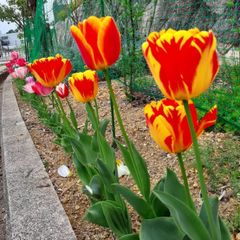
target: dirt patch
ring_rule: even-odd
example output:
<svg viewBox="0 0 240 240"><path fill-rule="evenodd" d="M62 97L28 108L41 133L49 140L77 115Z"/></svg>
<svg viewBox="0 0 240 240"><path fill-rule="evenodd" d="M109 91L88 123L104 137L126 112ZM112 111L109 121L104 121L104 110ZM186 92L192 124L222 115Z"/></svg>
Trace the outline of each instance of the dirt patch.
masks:
<svg viewBox="0 0 240 240"><path fill-rule="evenodd" d="M73 165L69 156L65 154L59 146L53 143L55 137L44 125L40 123L34 110L26 103L21 100L18 93L16 93L22 116L31 135L37 150L43 162L47 167L47 171L69 218L75 232L79 240L115 239L110 231L94 225L83 220L84 214L89 205L88 199L82 192L82 186L74 172ZM172 169L180 176L177 159L174 155L163 152L150 138L143 113L143 105L129 103L126 99L122 87L114 81L113 85L122 116L127 132L146 161L151 178L151 184L154 185L165 173L167 167ZM199 194L199 190L197 176L193 161L188 155L188 161L185 162L189 179L191 191L194 197L195 202L199 205L201 201ZM99 87L98 99L100 117L110 119L110 112L108 91L104 82L100 82ZM209 133L204 133L201 138L201 143L207 145L210 143L214 147L221 145L226 139L231 138L231 135L211 132ZM239 203L234 197L231 196L220 204L220 213L226 217L230 216L235 210ZM78 120L79 128L83 127L86 117L84 105L75 101L71 96L69 99L76 111L76 115ZM73 176L68 178L62 178L57 173L57 168L63 164L68 165L73 172ZM125 177L121 179L122 184L129 186L137 191L136 187L133 183L131 177ZM139 228L139 223L136 214L131 214L134 221L134 228ZM111 138L111 131L110 126L107 130L107 136L110 141ZM117 138L122 139L118 126L116 132ZM117 158L122 158L118 150L116 153Z"/></svg>

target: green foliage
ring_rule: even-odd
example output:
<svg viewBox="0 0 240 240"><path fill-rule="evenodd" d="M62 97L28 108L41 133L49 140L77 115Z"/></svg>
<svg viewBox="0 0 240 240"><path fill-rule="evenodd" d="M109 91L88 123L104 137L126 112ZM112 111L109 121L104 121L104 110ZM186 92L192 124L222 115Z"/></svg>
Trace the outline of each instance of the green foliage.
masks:
<svg viewBox="0 0 240 240"><path fill-rule="evenodd" d="M132 148L133 156L131 156L130 151L129 149L128 149L118 142L117 144L121 151L125 162L128 167L130 172L134 179L141 193L147 201L149 199L150 193L150 179L146 164L144 160L140 154L137 150L132 142L130 143Z"/></svg>
<svg viewBox="0 0 240 240"><path fill-rule="evenodd" d="M240 207L238 207L235 212L231 218L227 220L227 224L229 227L232 233L233 232L239 233L240 231Z"/></svg>
<svg viewBox="0 0 240 240"><path fill-rule="evenodd" d="M218 77L211 88L204 94L200 96L194 101L199 110L207 111L217 103L218 109L218 119L216 127L216 130L221 131L228 131L233 132L237 134L240 134L240 83L240 63L236 63L233 65L225 64L221 66L220 71Z"/></svg>
<svg viewBox="0 0 240 240"><path fill-rule="evenodd" d="M173 218L167 217L158 217L160 218L149 219L143 220L143 222L141 226L140 235L140 239L143 240L157 240L161 239L174 240L178 240L183 239L184 235L184 234L176 225Z"/></svg>
<svg viewBox="0 0 240 240"><path fill-rule="evenodd" d="M217 192L222 184L226 185L226 180L227 178L236 197L240 192L239 177L240 179L239 164L240 155L239 148L239 140L237 136L235 139L226 139L223 144L223 146L218 148L217 152L209 149L209 147L205 147L203 152L207 152L204 154L206 161L205 165L207 169L209 177L209 182L210 186L213 191ZM231 174L228 173L231 172Z"/></svg>
<svg viewBox="0 0 240 240"><path fill-rule="evenodd" d="M129 234L132 232L128 214L126 212L120 205L113 201L105 201L101 202L98 202L90 207L87 211L86 216L85 214L85 219L93 223L100 225L104 227L108 227L119 237Z"/></svg>

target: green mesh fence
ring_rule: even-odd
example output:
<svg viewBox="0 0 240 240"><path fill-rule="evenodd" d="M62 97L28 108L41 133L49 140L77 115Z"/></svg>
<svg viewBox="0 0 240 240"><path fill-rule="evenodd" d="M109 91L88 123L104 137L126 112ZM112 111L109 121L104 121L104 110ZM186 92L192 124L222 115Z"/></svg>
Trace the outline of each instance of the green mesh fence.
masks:
<svg viewBox="0 0 240 240"><path fill-rule="evenodd" d="M141 46L150 32L155 31L159 31L164 28L185 29L196 27L202 30L207 30L212 29L218 40L218 51L222 67L213 87L207 94L195 101L199 109L204 111L213 105L217 102L219 106L219 115L223 122L240 132L240 110L235 114L233 114L234 107L240 108L240 98L239 94L240 88L240 55L239 51L240 47L240 0L188 0L184 1L174 0L46 0L48 1L38 0L36 12L34 19L25 21L25 34L27 49L30 61L40 57L52 55L58 52L70 59L73 64L73 71L84 71L84 65L76 45L71 36L69 29L72 24L76 24L91 15L101 16L103 14L113 16L117 23L122 36L122 52L119 60L111 69L111 77L120 81L124 84L127 96L131 98L134 92L139 92L157 99L162 97L154 81L149 75L148 69L142 55ZM230 108L229 96L235 100ZM229 115L228 108L231 113Z"/></svg>

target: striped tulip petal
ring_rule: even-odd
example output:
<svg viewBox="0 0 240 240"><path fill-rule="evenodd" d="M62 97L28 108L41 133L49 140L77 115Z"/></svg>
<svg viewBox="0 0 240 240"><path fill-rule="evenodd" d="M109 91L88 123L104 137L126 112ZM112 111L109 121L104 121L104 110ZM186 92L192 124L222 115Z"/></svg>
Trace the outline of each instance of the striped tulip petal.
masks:
<svg viewBox="0 0 240 240"><path fill-rule="evenodd" d="M76 100L81 102L84 103L88 102L92 100L96 97L98 90L98 77L95 71L89 70L88 70L84 72L74 73L68 80L70 90Z"/></svg>
<svg viewBox="0 0 240 240"><path fill-rule="evenodd" d="M90 69L95 70L99 70L107 68L116 62L119 56L121 48L121 41L120 34L115 22L112 17L108 16L100 18L94 17L96 16L92 16L82 22L79 22L78 26L73 25L70 29L73 37L77 44L84 62Z"/></svg>
<svg viewBox="0 0 240 240"><path fill-rule="evenodd" d="M56 89L56 92L60 98L64 99L64 98L68 97L69 93L69 91L68 86L64 83L59 83L61 84L57 85L55 91Z"/></svg>
<svg viewBox="0 0 240 240"><path fill-rule="evenodd" d="M198 96L202 93L207 90L214 79L219 69L219 65L216 50L216 39L211 31L199 31L196 27L195 29L175 31L174 29L163 30L159 32L154 32L149 35L146 42L143 43L142 47L143 53L151 72L157 84L162 92L167 98L179 100L187 100Z"/></svg>
<svg viewBox="0 0 240 240"><path fill-rule="evenodd" d="M192 140L190 131L184 107L182 101L178 101L169 99L164 99L157 102L153 101L145 106L144 111L148 128L149 128L150 134L153 139L164 151L172 153L179 153L184 151L188 149L192 144ZM197 136L200 136L204 129L215 124L217 116L217 110L216 106L211 109L199 122L197 116L196 108L191 100L189 100L189 105L191 114L193 121L194 126Z"/></svg>
<svg viewBox="0 0 240 240"><path fill-rule="evenodd" d="M65 77L70 73L72 69L72 65L70 61L70 60L62 58L62 56L58 54L54 57L51 57L38 59L33 62L33 63L28 65L29 70L39 83L40 82L43 86L48 87L54 87L64 80Z"/></svg>

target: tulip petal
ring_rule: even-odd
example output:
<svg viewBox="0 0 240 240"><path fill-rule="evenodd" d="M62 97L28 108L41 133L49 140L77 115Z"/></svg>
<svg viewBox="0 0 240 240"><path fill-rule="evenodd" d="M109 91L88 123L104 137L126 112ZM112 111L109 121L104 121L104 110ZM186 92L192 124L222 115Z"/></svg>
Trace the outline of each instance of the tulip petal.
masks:
<svg viewBox="0 0 240 240"><path fill-rule="evenodd" d="M61 165L58 169L57 171L60 176L63 177L67 177L71 176L71 172L67 166L65 165Z"/></svg>
<svg viewBox="0 0 240 240"><path fill-rule="evenodd" d="M196 136L200 136L204 130L205 129L208 127L212 126L216 123L217 117L217 107L216 105L211 109L210 110L210 111L206 113L206 115L200 120L197 130L196 134L198 135Z"/></svg>
<svg viewBox="0 0 240 240"><path fill-rule="evenodd" d="M103 53L98 47L98 36L101 30L105 27L100 19L94 16L90 16L87 20L83 21L83 34L87 42L91 47L92 48L96 66L98 66L98 68L99 70L101 66L104 63L102 55Z"/></svg>
<svg viewBox="0 0 240 240"><path fill-rule="evenodd" d="M121 39L120 34L115 22L112 18L108 16L102 19L101 27L99 30L98 39L97 41L98 47L102 55L105 65L109 66L116 62L120 54L121 46Z"/></svg>
<svg viewBox="0 0 240 240"><path fill-rule="evenodd" d="M91 69L96 69L96 63L95 63L93 50L92 48L86 40L84 36L78 27L77 27L73 25L70 29L73 37L75 40L78 46L80 52L83 59L83 60L87 66Z"/></svg>
<svg viewBox="0 0 240 240"><path fill-rule="evenodd" d="M206 38L206 44L205 48L202 52L201 54L201 58L196 69L195 78L194 76L193 84L192 89L193 87L193 93L197 93L192 95L192 97L197 97L199 92L203 92L208 89L209 86L214 79L219 69L219 65L217 56L216 51L215 52L217 41L216 43L216 38L214 37L212 32L209 33L209 38ZM209 82L205 83L207 79Z"/></svg>

